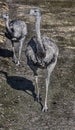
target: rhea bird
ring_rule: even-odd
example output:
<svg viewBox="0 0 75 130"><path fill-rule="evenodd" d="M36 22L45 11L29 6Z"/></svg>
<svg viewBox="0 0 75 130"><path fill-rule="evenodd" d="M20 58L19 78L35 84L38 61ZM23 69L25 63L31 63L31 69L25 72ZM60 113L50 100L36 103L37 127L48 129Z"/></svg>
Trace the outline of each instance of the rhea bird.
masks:
<svg viewBox="0 0 75 130"><path fill-rule="evenodd" d="M56 44L51 40L50 39L49 37L43 37L41 36L40 27L41 17L41 13L39 8L34 8L30 10L30 15L34 16L35 18L35 26L36 36L32 37L30 41L29 41L27 46L26 51L27 62L29 66L32 70L34 74L36 83L37 96L38 102L40 99L39 89L38 80L38 71L39 67L41 69L45 69L47 73L46 78L46 82L45 80L46 86L46 92L45 99L45 103L42 109L43 112L46 112L48 110L47 101L48 93L48 89L50 81L50 77L53 70L54 70L55 64L56 66L58 56L59 50Z"/></svg>
<svg viewBox="0 0 75 130"><path fill-rule="evenodd" d="M11 40L13 53L13 60L18 66L20 63L22 49L23 44L27 34L27 26L25 22L21 20L15 19L16 20L11 20L10 22L9 15L8 13L5 14L3 14L3 17L5 21L6 31L5 35L6 35L7 38ZM14 44L18 44L17 43L19 44L19 48L18 57L16 55Z"/></svg>

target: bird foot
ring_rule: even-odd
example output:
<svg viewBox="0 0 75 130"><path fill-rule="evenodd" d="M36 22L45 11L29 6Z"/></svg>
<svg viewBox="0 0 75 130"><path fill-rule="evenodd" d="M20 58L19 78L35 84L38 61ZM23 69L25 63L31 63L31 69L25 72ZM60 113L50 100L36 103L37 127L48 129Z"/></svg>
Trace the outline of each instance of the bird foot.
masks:
<svg viewBox="0 0 75 130"><path fill-rule="evenodd" d="M19 66L20 64L19 60L16 64L16 66Z"/></svg>
<svg viewBox="0 0 75 130"><path fill-rule="evenodd" d="M40 102L40 97L38 95L36 98L37 102Z"/></svg>
<svg viewBox="0 0 75 130"><path fill-rule="evenodd" d="M39 102L39 97L37 95L35 98L35 101Z"/></svg>
<svg viewBox="0 0 75 130"><path fill-rule="evenodd" d="M47 112L48 111L48 107L46 106L44 106L42 110L42 112Z"/></svg>
<svg viewBox="0 0 75 130"><path fill-rule="evenodd" d="M39 102L38 103L42 100L40 96L36 96L35 99L35 101Z"/></svg>

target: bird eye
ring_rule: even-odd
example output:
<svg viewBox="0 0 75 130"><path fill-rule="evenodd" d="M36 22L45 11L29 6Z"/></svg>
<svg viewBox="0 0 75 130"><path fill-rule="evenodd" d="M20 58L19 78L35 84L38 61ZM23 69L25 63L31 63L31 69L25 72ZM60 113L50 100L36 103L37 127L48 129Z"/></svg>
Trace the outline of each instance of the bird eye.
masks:
<svg viewBox="0 0 75 130"><path fill-rule="evenodd" d="M37 12L36 9L35 12Z"/></svg>

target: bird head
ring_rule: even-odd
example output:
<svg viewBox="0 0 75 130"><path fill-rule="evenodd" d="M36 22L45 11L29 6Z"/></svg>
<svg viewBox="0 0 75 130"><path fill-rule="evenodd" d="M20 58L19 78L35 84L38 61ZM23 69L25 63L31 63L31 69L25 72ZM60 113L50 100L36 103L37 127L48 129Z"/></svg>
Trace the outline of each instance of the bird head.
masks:
<svg viewBox="0 0 75 130"><path fill-rule="evenodd" d="M6 14L2 14L3 19L5 20L9 19L9 17L8 13L4 13Z"/></svg>
<svg viewBox="0 0 75 130"><path fill-rule="evenodd" d="M38 17L39 16L41 16L41 13L39 8L35 8L30 10L30 15Z"/></svg>

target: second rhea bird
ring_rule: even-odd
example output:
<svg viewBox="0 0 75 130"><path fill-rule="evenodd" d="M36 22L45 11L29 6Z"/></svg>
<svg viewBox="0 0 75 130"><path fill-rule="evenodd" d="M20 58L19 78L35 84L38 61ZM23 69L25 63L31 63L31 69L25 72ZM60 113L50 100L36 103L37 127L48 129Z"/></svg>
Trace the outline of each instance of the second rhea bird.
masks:
<svg viewBox="0 0 75 130"><path fill-rule="evenodd" d="M6 33L5 34L7 38L11 40L12 44L13 54L13 58L14 62L18 65L20 64L20 60L21 56L22 48L25 38L27 34L27 26L25 22L23 21L15 19L17 20L14 20L10 21L9 19L9 15L7 14L3 14L3 18L5 19L6 29ZM17 60L17 58L15 52L14 43L18 43L17 42L19 43L19 55Z"/></svg>

